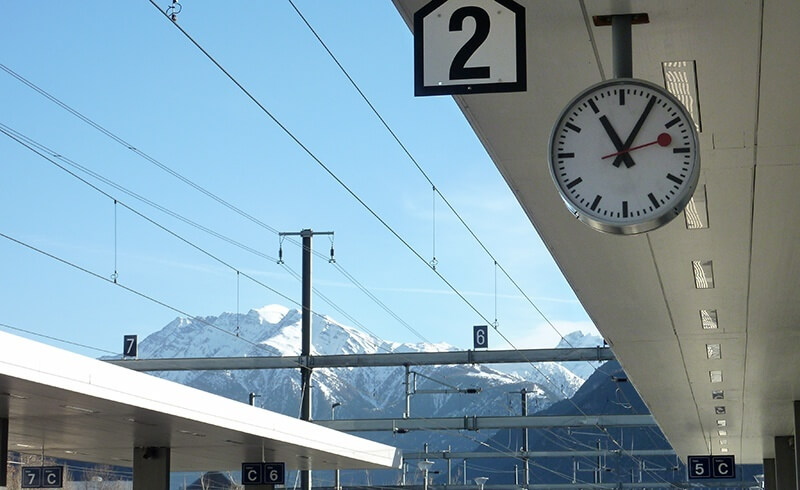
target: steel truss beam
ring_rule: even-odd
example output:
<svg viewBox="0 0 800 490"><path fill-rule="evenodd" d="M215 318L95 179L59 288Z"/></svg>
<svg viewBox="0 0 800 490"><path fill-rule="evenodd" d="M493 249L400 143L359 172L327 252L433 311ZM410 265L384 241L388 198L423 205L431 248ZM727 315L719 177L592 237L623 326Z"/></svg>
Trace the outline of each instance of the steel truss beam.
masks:
<svg viewBox="0 0 800 490"><path fill-rule="evenodd" d="M552 484L548 483L523 485L505 484L485 484L482 490L522 490L526 488L530 490L613 490L625 489L640 490L659 488L696 488L701 485L686 481L662 481L664 482L618 483L570 483ZM743 490L748 490L751 486L755 486L755 480L752 485L748 482L738 481L715 481L706 485L710 488L739 488ZM428 485L428 490L477 490L479 485L473 484L471 485ZM423 484L402 486L380 486L384 490L423 490ZM353 486L352 488L369 488L367 487Z"/></svg>
<svg viewBox="0 0 800 490"><path fill-rule="evenodd" d="M478 459L521 458L554 458L583 457L606 457L620 454L633 457L648 457L675 456L675 452L670 449L656 449L652 450L628 450L624 451L618 450L586 450L536 451L531 451L453 452L448 451L430 452L403 452L404 460L447 459Z"/></svg>
<svg viewBox="0 0 800 490"><path fill-rule="evenodd" d="M237 370L268 369L283 369L303 367L320 368L376 367L467 364L525 363L538 362L595 361L604 361L616 359L608 346L592 348L499 350L483 351L474 351L394 353L301 356L190 358L136 359L110 360L106 362L139 371Z"/></svg>
<svg viewBox="0 0 800 490"><path fill-rule="evenodd" d="M465 430L474 431L485 429L535 428L600 427L635 427L658 426L651 415L593 415L591 416L476 416L433 418L385 419L317 420L313 423L326 427L345 432L368 431L381 431L404 432L415 430Z"/></svg>

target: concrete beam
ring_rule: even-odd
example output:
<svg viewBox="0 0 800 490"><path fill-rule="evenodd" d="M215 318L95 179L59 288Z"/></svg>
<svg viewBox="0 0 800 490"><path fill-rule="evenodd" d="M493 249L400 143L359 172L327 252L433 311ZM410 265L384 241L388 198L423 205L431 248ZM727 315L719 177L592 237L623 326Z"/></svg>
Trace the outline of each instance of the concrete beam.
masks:
<svg viewBox="0 0 800 490"><path fill-rule="evenodd" d="M8 439L9 422L8 418L0 418L0 490L5 490L7 486L8 451Z"/></svg>
<svg viewBox="0 0 800 490"><path fill-rule="evenodd" d="M133 449L133 490L169 490L170 463L171 451L169 447L138 447Z"/></svg>
<svg viewBox="0 0 800 490"><path fill-rule="evenodd" d="M797 436L800 435L800 401L795 400L793 403L794 415L794 430L795 438L793 439L794 443L794 457L795 479L795 489L800 490L800 470L800 448L798 448L797 440Z"/></svg>
<svg viewBox="0 0 800 490"><path fill-rule="evenodd" d="M767 458L763 460L764 476L764 490L777 490L776 480L775 459L773 458Z"/></svg>
<svg viewBox="0 0 800 490"><path fill-rule="evenodd" d="M776 486L777 490L797 490L796 485L796 474L794 450L794 438L791 436L778 436L774 438L775 450Z"/></svg>

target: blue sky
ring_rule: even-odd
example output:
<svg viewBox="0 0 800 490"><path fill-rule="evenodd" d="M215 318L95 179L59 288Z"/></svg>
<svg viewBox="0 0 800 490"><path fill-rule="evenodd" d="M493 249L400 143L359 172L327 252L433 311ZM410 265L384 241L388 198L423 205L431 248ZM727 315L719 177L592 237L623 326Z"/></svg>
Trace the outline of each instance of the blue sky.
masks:
<svg viewBox="0 0 800 490"><path fill-rule="evenodd" d="M192 0L186 2L177 22L203 46L327 167L428 261L433 257L434 233L437 269L481 314L475 312L233 84L146 0L135 2L47 2L39 4L4 2L0 8L0 41L5 48L0 62L164 165L258 219L274 231L333 230L337 263L428 340L470 348L472 325L495 319L517 348L554 346L558 335L499 270L495 281L495 264L450 211L339 70L287 1L236 3ZM119 284L195 316L218 315L288 301L237 273L242 272L300 302L300 283L277 263L220 240L86 175L78 173L113 197L105 196L0 133L0 232L108 279L117 270ZM594 328L508 188L450 96L414 98L412 35L390 2L356 1L318 2L297 0L296 4L439 189L546 317L563 333ZM120 351L123 334L149 335L179 315L175 311L0 236L0 323L106 350ZM275 258L280 239L266 228L236 214L65 111L7 73L0 70L0 120L2 124L119 185L221 235ZM382 338L410 343L421 340L322 259L314 262L315 286L347 314ZM228 268L141 218L119 203L124 203L234 267ZM285 264L300 272L300 248L287 241L283 244ZM349 325L354 323L317 297L313 309ZM321 235L314 240L315 249L326 254L332 242ZM495 334L490 339L492 348L510 348ZM531 165L546 165L545 155L532 157ZM97 351L56 344L91 356Z"/></svg>

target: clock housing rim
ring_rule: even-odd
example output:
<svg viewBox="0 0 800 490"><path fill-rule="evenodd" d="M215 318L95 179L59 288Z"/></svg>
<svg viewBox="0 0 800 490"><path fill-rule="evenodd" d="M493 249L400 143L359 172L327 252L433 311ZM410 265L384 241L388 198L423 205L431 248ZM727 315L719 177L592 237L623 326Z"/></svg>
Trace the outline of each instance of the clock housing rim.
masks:
<svg viewBox="0 0 800 490"><path fill-rule="evenodd" d="M560 196L571 213L579 220L593 229L610 234L623 235L634 235L654 230L670 222L682 212L693 196L699 181L700 171L700 158L699 139L694 121L682 102L664 88L650 81L634 78L617 78L602 81L592 85L581 91L564 106L551 130L548 147L548 167L551 177ZM664 211L640 222L621 223L591 216L575 206L562 187L555 173L553 153L556 130L575 103L583 98L588 94L602 87L626 84L641 85L657 92L674 103L683 116L690 122L691 143L694 147L692 166L693 170L690 175L685 191L676 201L674 206L665 207Z"/></svg>

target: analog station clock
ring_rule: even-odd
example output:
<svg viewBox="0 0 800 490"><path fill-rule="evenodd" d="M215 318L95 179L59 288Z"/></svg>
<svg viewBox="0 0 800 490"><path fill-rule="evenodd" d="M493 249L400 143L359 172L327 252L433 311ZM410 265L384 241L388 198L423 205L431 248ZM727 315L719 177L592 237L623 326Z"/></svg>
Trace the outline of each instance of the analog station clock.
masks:
<svg viewBox="0 0 800 490"><path fill-rule="evenodd" d="M600 231L619 234L634 234L652 230L668 222L680 213L694 193L700 170L698 140L694 122L680 101L662 88L649 82L633 79L614 79L591 86L573 99L563 111L552 131L549 152L550 171L558 189L567 206L581 221Z"/></svg>

